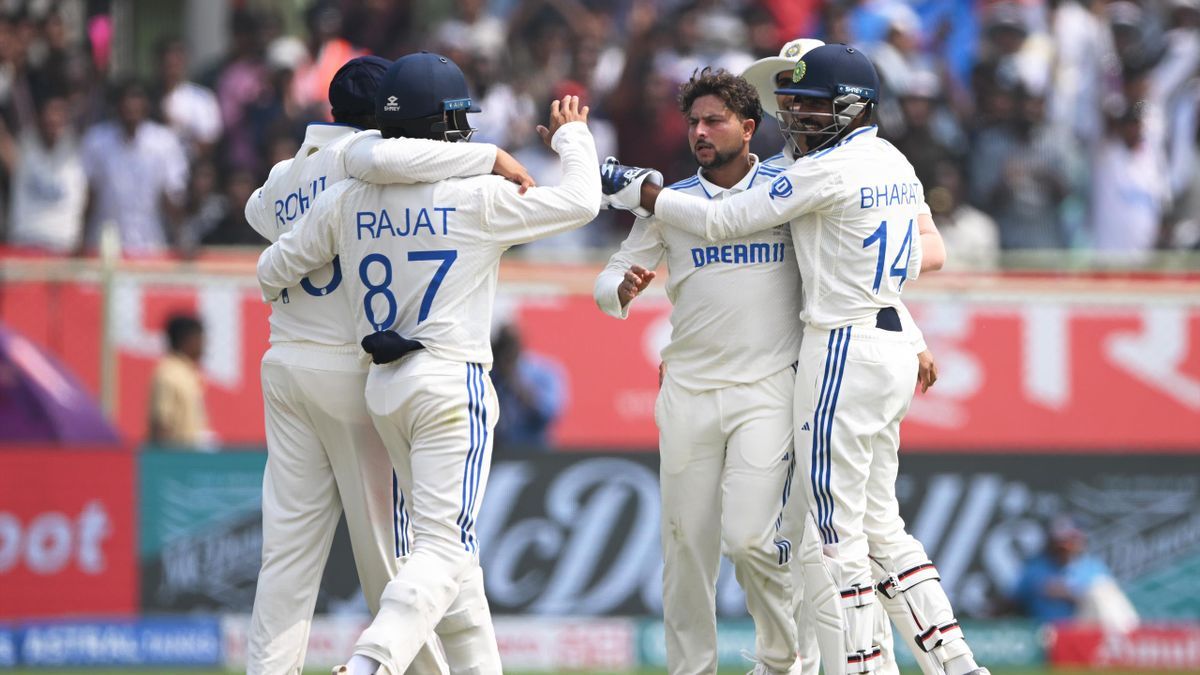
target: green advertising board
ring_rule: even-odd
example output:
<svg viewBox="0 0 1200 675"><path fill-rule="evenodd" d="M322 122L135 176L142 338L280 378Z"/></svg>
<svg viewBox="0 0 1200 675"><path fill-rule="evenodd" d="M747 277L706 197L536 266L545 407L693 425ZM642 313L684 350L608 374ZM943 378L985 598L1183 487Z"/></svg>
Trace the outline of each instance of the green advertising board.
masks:
<svg viewBox="0 0 1200 675"><path fill-rule="evenodd" d="M1040 666L1046 662L1041 629L1033 622L1022 620L963 621L963 628L978 662L992 668L1030 668ZM746 656L754 653L754 627L751 621L718 621L718 657L720 669L753 667ZM638 653L642 668L666 668L665 633L662 621L648 620L639 624ZM915 670L917 665L912 653L895 640L897 664L903 670Z"/></svg>

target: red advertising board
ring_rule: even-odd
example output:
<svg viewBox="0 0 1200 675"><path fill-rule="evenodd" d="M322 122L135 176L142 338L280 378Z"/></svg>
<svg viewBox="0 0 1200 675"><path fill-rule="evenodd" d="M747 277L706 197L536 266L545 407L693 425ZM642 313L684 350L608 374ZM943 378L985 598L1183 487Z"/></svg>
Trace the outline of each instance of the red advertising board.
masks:
<svg viewBox="0 0 1200 675"><path fill-rule="evenodd" d="M953 451L986 448L1125 452L1140 449L1192 452L1200 450L1200 302L1186 293L1156 294L1154 282L1144 282L1123 300L1050 293L1007 288L1002 280L986 293L918 295L910 304L939 363L940 381L928 394L918 394L906 420L903 439L909 451ZM599 313L588 293L512 294L501 304L520 331L526 348L560 364L569 401L553 432L556 444L563 448L653 449L658 442L653 416L659 350L670 337L669 305L663 296L641 298L625 322ZM129 279L113 285L113 339L119 355L119 429L130 442L139 442L145 434L148 383L155 362L162 352L161 328L167 316L179 310L194 311L205 321L209 350L205 360L210 418L220 443L261 445L264 438L258 363L268 345L267 308L245 278L196 275L181 285L163 285ZM6 283L0 319L58 355L94 391L99 391L100 295L94 284Z"/></svg>
<svg viewBox="0 0 1200 675"><path fill-rule="evenodd" d="M1098 627L1079 625L1059 625L1050 631L1048 654L1051 665L1057 668L1199 672L1200 668L1200 624L1180 624L1142 627L1127 633L1106 633Z"/></svg>
<svg viewBox="0 0 1200 675"><path fill-rule="evenodd" d="M133 614L137 606L135 543L133 457L126 451L69 451L57 449L1 449L0 457L0 620L36 617Z"/></svg>
<svg viewBox="0 0 1200 675"><path fill-rule="evenodd" d="M907 447L919 450L966 450L982 448L1122 451L1140 448L1200 451L1200 305L1097 306L1035 298L1022 302L911 302L912 309L939 364L940 380L927 394L917 394L905 423L903 439ZM557 431L560 442L568 446L652 446L657 442L653 416L658 351L669 337L669 304L664 300L643 299L623 323L599 313L590 297L575 296L548 303L524 303L518 315L528 347L560 361L569 374L571 402Z"/></svg>

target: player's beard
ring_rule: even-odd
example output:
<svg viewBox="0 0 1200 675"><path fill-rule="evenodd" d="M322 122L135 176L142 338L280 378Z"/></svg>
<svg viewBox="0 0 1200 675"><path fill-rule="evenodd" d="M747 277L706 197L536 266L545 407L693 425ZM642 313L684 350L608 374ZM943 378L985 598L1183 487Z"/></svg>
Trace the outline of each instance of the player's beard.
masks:
<svg viewBox="0 0 1200 675"><path fill-rule="evenodd" d="M713 169L722 167L740 155L741 148L729 151L723 151L712 144L706 144L706 148L712 149L712 157L707 160L702 160L699 155L699 148L693 150L694 157L699 165L705 169Z"/></svg>

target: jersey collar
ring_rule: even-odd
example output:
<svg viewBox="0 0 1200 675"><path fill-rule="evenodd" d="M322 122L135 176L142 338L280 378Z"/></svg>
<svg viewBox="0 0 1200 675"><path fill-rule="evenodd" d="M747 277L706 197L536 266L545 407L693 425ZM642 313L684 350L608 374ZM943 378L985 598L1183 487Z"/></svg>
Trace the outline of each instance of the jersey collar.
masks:
<svg viewBox="0 0 1200 675"><path fill-rule="evenodd" d="M357 132L361 130L351 125L331 123L311 123L306 128L305 137L297 157L302 157L321 149L341 137Z"/></svg>
<svg viewBox="0 0 1200 675"><path fill-rule="evenodd" d="M697 170L697 175L699 179L699 184L704 193L709 199L713 199L718 195L727 192L734 194L747 190L752 186L761 166L759 159L753 152L748 155L752 161L752 168L739 182L732 187L727 189L716 185L707 180L703 174L703 168Z"/></svg>
<svg viewBox="0 0 1200 675"><path fill-rule="evenodd" d="M872 124L856 130L851 133L834 145L809 155L805 155L805 158L814 158L823 156L840 147L845 145L858 138L863 137L873 137L877 136L878 129L877 125Z"/></svg>

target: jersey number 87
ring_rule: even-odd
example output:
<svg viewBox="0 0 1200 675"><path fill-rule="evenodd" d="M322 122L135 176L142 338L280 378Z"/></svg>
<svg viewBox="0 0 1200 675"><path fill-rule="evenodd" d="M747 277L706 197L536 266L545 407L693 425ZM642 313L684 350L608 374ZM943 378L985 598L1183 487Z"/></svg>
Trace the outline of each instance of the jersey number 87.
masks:
<svg viewBox="0 0 1200 675"><path fill-rule="evenodd" d="M363 299L364 310L368 322L378 331L389 330L397 320L398 306L397 299L390 289L393 273L392 263L386 255L373 253L363 257L359 267L359 276L367 291ZM434 298L449 269L457 258L457 250L428 250L426 251L410 251L407 255L408 262L421 261L440 261L440 265L434 274L423 296L418 315L418 323L425 321L429 314ZM386 301L387 313L381 320L377 317L374 307L374 299L381 296ZM383 280L377 284L372 282L370 276L371 266L377 262L383 269Z"/></svg>

